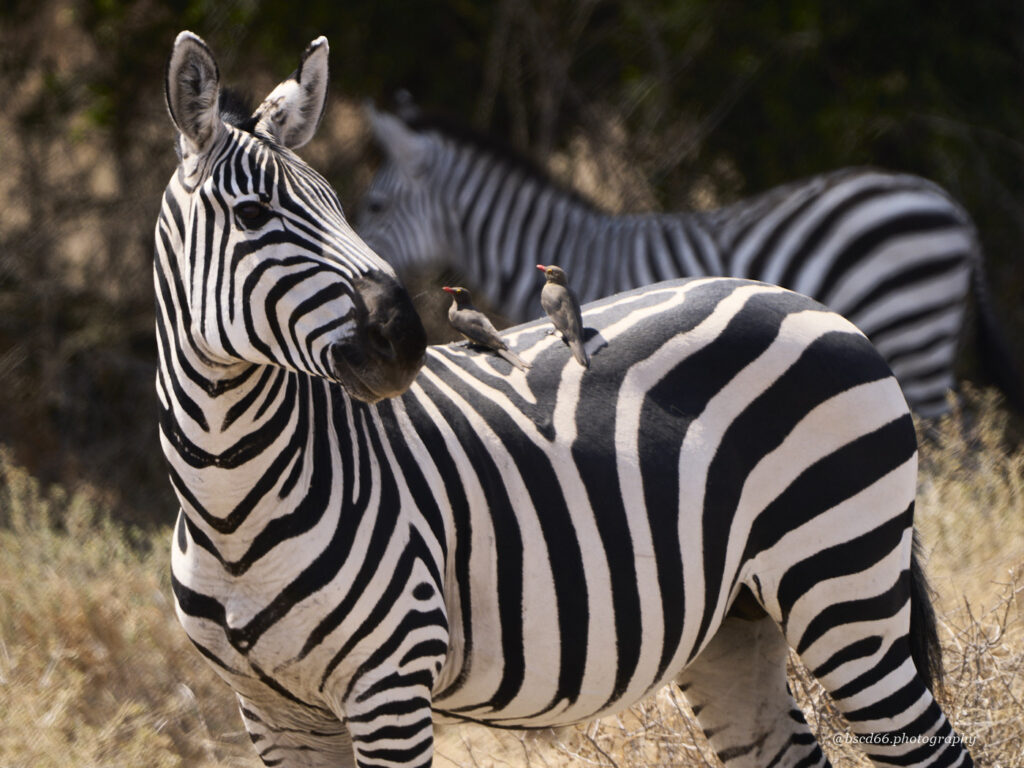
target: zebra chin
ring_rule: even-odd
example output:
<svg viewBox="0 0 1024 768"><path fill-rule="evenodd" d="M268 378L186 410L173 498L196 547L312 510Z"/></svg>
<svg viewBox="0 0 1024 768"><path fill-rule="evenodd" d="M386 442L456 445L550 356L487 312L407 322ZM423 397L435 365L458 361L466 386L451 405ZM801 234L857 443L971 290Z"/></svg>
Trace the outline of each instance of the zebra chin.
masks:
<svg viewBox="0 0 1024 768"><path fill-rule="evenodd" d="M383 272L371 272L355 281L356 331L345 339L332 342L325 351L330 372L352 397L370 403L403 394L412 383L425 361L426 332L408 294L398 281Z"/></svg>
<svg viewBox="0 0 1024 768"><path fill-rule="evenodd" d="M422 358L419 364L412 367L400 367L389 365L375 365L366 361L361 363L355 362L362 357L362 353L349 342L341 342L330 345L327 352L332 377L355 399L372 404L384 399L400 395L405 392L414 380L422 364Z"/></svg>

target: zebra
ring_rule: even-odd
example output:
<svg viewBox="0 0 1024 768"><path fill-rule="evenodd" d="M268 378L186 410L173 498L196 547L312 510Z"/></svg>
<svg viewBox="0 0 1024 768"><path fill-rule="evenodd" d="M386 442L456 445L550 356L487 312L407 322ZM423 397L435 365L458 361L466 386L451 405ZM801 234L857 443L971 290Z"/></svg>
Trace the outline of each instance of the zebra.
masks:
<svg viewBox="0 0 1024 768"><path fill-rule="evenodd" d="M673 277L718 275L745 277L778 284L815 298L854 322L874 342L896 374L913 409L924 418L945 413L970 292L974 293L981 353L988 353L992 372L1009 398L1024 407L1024 393L990 308L976 233L968 214L940 187L920 177L865 168L844 169L783 186L718 210L690 213L610 215L574 192L567 191L526 160L484 137L412 111L408 121L369 107L373 135L385 158L366 192L356 219L357 229L370 246L403 272L413 265L433 263L458 268L512 322L535 318L541 286L532 266L556 263L575 276L581 302Z"/></svg>
<svg viewBox="0 0 1024 768"><path fill-rule="evenodd" d="M423 328L393 270L349 228L332 187L292 151L312 136L326 103L328 42L313 40L297 68L251 114L222 94L216 59L200 37L183 31L173 45L164 86L181 158L165 192L156 227L155 272L160 440L180 507L171 542L172 589L178 617L192 643L236 693L245 727L263 763L272 766L429 766L434 722L477 722L508 728L564 725L620 710L673 680L681 686L720 759L729 767L829 764L786 688L785 659L791 645L833 696L877 765L971 766L972 759L930 692L941 671L934 617L912 540L917 451L911 415L889 368L855 326L806 297L755 281L726 278L677 280L616 295L583 307L591 367L579 367L540 319L505 333L532 365L528 372L456 345L427 348Z"/></svg>

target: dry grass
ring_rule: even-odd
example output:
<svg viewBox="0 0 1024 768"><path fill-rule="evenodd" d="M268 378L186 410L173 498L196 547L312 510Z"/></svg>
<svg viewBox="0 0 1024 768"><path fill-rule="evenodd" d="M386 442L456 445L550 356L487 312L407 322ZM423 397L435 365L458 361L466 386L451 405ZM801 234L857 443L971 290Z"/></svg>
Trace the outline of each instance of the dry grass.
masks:
<svg viewBox="0 0 1024 768"><path fill-rule="evenodd" d="M0 713L0 767L11 768L62 766L256 766L258 762L241 729L232 696L189 645L177 624L168 597L168 531L146 537L110 523L95 493L43 489L0 450ZM1005 416L988 395L971 395L971 419L957 412L935 431L924 451L918 518L941 619L947 678L942 705L972 746L979 767L1002 768L1024 765L1020 723L1024 720L1024 620L1019 596L1024 587L1024 449L1006 450L1002 443ZM718 766L681 695L670 687L620 716L557 731L503 732L472 726L438 729L436 766L668 766ZM796 665L792 678L794 690L837 768L868 765L852 745L835 745L845 732L842 720L815 681Z"/></svg>
<svg viewBox="0 0 1024 768"><path fill-rule="evenodd" d="M169 533L148 540L109 523L94 495L84 491L70 495L58 489L43 489L0 450L0 589L0 765L4 768L87 768L103 766L254 766L253 752L242 730L233 698L189 644L175 618L169 599Z"/></svg>

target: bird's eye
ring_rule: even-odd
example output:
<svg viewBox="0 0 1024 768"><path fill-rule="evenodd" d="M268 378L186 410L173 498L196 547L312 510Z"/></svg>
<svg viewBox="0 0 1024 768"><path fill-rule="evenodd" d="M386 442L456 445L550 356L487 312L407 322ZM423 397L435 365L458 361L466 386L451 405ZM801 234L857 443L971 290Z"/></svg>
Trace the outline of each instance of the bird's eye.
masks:
<svg viewBox="0 0 1024 768"><path fill-rule="evenodd" d="M237 224L242 228L250 231L259 229L265 225L273 215L271 210L265 203L258 201L251 200L238 203L233 210Z"/></svg>

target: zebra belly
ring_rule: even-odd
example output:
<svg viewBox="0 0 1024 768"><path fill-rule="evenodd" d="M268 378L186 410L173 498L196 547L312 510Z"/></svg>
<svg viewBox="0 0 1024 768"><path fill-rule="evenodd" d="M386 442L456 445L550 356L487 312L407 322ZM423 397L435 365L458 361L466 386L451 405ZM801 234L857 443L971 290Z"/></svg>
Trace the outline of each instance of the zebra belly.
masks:
<svg viewBox="0 0 1024 768"><path fill-rule="evenodd" d="M453 707L443 698L434 702L434 721L441 724L455 724L467 722L476 722L499 728L535 728L556 727L584 722L623 711L673 680L681 670L674 670L662 679L647 682L638 695L634 690L610 698L604 688L591 688L579 690L570 698L557 699L531 712L510 706L504 709L496 708L491 701L482 700L478 703ZM524 687L534 691L551 690L552 679L543 677L527 669L524 676ZM466 682L466 689L459 693L467 694L473 691L474 681L470 677ZM606 674L614 678L613 671L602 665Z"/></svg>
<svg viewBox="0 0 1024 768"><path fill-rule="evenodd" d="M474 623L468 673L454 681L448 678L462 670L465 657L457 653L449 657L450 667L441 670L433 704L437 722L479 721L495 727L549 727L581 722L626 709L676 677L692 647L685 647L683 638L663 648L664 629L660 606L655 606L657 591L649 591L642 608L650 614L634 630L644 641L619 653L611 597L594 582L589 587L588 601L572 606L576 620L587 628L561 625L553 607L557 601L551 585L523 604L522 625L532 630L523 637L502 637L501 625ZM460 645L462 632L452 625L452 647ZM622 636L623 647L633 639Z"/></svg>

